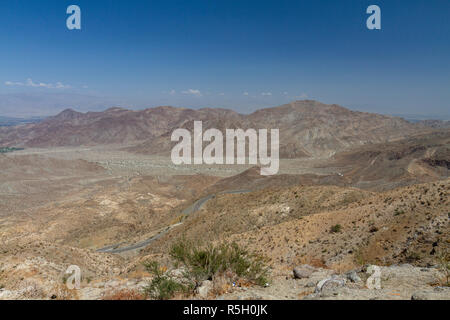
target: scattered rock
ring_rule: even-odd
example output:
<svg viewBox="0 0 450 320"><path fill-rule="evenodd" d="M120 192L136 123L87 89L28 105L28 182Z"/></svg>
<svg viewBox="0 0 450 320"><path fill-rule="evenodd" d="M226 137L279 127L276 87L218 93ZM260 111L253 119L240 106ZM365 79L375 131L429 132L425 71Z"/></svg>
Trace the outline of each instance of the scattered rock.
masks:
<svg viewBox="0 0 450 320"><path fill-rule="evenodd" d="M450 299L450 287L437 287L431 290L424 290L418 291L412 294L411 299L412 300L446 300Z"/></svg>
<svg viewBox="0 0 450 320"><path fill-rule="evenodd" d="M11 299L13 296L13 292L9 290L1 290L0 293L0 299Z"/></svg>
<svg viewBox="0 0 450 320"><path fill-rule="evenodd" d="M320 281L317 285L315 289L315 293L331 293L335 291L337 289L345 286L346 284L346 279L335 275L334 275L329 278L324 279Z"/></svg>
<svg viewBox="0 0 450 320"><path fill-rule="evenodd" d="M184 278L184 274L186 271L185 269L181 268L177 269L175 269L170 271L170 276L174 278Z"/></svg>
<svg viewBox="0 0 450 320"><path fill-rule="evenodd" d="M106 282L104 286L106 288L114 288L119 286L120 285L120 281L116 280L111 280L107 282Z"/></svg>
<svg viewBox="0 0 450 320"><path fill-rule="evenodd" d="M201 286L197 288L197 294L202 298L207 298L209 293L213 287L213 282L209 280L206 280L202 282Z"/></svg>
<svg viewBox="0 0 450 320"><path fill-rule="evenodd" d="M346 274L347 279L354 283L362 281L361 280L361 279L358 275L356 271L352 271Z"/></svg>
<svg viewBox="0 0 450 320"><path fill-rule="evenodd" d="M314 271L315 273L316 269L314 267L305 264L305 265L298 266L293 269L294 278L298 279L309 278Z"/></svg>

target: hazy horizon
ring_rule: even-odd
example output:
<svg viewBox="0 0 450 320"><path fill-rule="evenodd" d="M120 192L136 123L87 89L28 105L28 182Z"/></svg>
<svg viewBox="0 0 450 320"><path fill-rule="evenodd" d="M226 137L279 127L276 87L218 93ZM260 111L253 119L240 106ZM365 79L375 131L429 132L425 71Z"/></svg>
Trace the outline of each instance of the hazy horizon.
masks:
<svg viewBox="0 0 450 320"><path fill-rule="evenodd" d="M288 103L284 103L275 105L270 105L255 109L248 112L243 112L239 110L239 108L216 106L193 107L189 106L162 105L135 107L113 103L109 105L100 105L96 107L88 107L68 106L55 109L54 112L47 114L22 114L16 115L0 114L0 119L10 119L25 120L42 119L57 115L62 112L69 109L82 113L93 112L103 112L111 108L120 108L137 111L166 106L181 108L193 109L195 110L205 108L220 108L232 110L242 114L249 114L258 110L277 107ZM408 121L429 120L437 120L450 121L450 115L422 114L407 114L387 113L353 108L343 105L339 105L350 110L354 111L374 113L403 118ZM300 99L287 102L290 103L305 100L316 101L321 103L325 102L312 99ZM325 103L326 104L334 104L332 103Z"/></svg>

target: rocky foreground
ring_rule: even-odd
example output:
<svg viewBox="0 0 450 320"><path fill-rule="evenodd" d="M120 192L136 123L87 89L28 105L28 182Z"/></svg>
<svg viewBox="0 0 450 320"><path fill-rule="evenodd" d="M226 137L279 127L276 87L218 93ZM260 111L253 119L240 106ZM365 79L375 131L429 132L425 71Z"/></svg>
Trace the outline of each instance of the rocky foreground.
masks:
<svg viewBox="0 0 450 320"><path fill-rule="evenodd" d="M220 276L211 281L207 280L197 289L195 295L187 297L177 297L181 299L238 300L450 300L450 287L447 282L446 275L438 266L425 268L417 267L408 264L385 266L379 267L380 275L379 280L380 288L376 287L376 280L372 282L369 278L375 279L374 274L370 272L370 265L366 266L340 274L330 269L318 268L307 265L297 266L292 272L275 276L265 287L254 286L244 283L226 283ZM124 279L116 278L106 281L96 281L89 284L83 284L79 290L55 289L53 293L46 292L35 283L18 290L10 290L0 289L0 300L9 299L81 299L88 300L111 299L146 299L142 292L144 287L148 285L151 277L144 277L139 279ZM182 270L177 269L170 272L174 277L181 276Z"/></svg>
<svg viewBox="0 0 450 320"><path fill-rule="evenodd" d="M266 288L240 288L233 293L221 295L218 299L261 299L265 300L280 299L329 300L450 300L450 287L441 285L444 274L437 268L421 268L406 264L387 267L380 267L381 274L380 281L381 289L369 289L366 282L371 275L367 273L368 266L357 269L341 274L329 269L315 268L308 265L303 265L295 268L292 276L280 277Z"/></svg>

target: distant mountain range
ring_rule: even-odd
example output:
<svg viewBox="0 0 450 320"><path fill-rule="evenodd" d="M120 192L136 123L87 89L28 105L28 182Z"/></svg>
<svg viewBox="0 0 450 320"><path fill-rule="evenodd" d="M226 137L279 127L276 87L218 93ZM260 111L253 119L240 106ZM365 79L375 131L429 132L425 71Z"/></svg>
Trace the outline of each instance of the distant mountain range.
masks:
<svg viewBox="0 0 450 320"><path fill-rule="evenodd" d="M353 111L337 105L327 105L313 100L303 100L272 108L262 109L248 115L240 114L232 110L209 108L196 110L171 107L160 107L136 111L119 108L111 108L105 111L81 113L68 109L55 116L47 118L40 122L16 127L0 127L0 146L31 147L44 147L119 144L128 145L130 151L147 154L169 154L173 144L170 140L171 132L177 128L192 129L194 120L202 120L204 129L215 128L222 130L229 128L280 129L280 156L286 158L309 157L329 157L338 152L353 146L397 140L429 129L423 125L413 124L401 118L371 113Z"/></svg>
<svg viewBox="0 0 450 320"><path fill-rule="evenodd" d="M416 123L425 127L433 128L438 129L450 128L450 122L448 119L447 121L441 120L424 120L416 122Z"/></svg>
<svg viewBox="0 0 450 320"><path fill-rule="evenodd" d="M32 93L18 93L0 94L0 116L17 118L44 117L56 114L62 110L68 108L75 108L80 111L100 111L112 106L123 105L125 102L120 99L116 99L89 95L66 92L48 94L40 92Z"/></svg>
<svg viewBox="0 0 450 320"><path fill-rule="evenodd" d="M430 114L428 115L408 114L392 114L392 116L400 117L405 119L406 120L414 123L416 122L432 120L444 121L450 121L450 115L434 115Z"/></svg>
<svg viewBox="0 0 450 320"><path fill-rule="evenodd" d="M41 121L46 118L42 117L20 118L2 117L1 117L0 115L0 126L15 126L19 125L24 124L36 123Z"/></svg>

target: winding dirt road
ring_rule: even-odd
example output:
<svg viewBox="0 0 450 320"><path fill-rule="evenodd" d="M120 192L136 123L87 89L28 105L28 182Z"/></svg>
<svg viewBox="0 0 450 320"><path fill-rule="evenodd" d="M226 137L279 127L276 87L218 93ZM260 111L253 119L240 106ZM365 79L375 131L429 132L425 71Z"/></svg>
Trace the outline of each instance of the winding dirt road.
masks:
<svg viewBox="0 0 450 320"><path fill-rule="evenodd" d="M107 246L97 250L97 252L112 253L122 253L146 247L152 242L160 238L164 235L170 230L182 224L182 222L167 227L162 231L155 235L141 242L136 243L136 244L120 248L120 246L124 244L124 242ZM196 201L191 205L181 212L186 216L193 214L198 211L210 200L214 198L217 194L211 194L200 199ZM221 192L218 194L239 194L248 193L252 190L234 190Z"/></svg>

